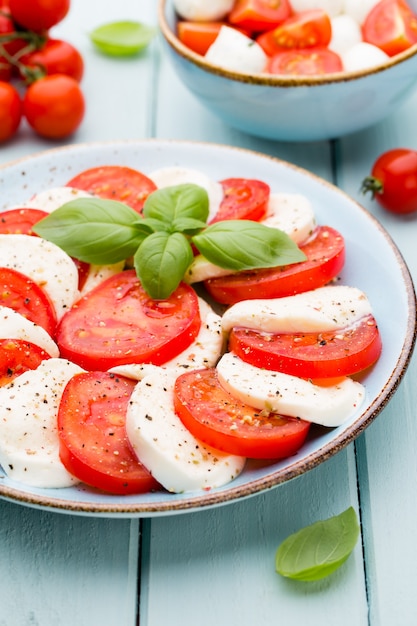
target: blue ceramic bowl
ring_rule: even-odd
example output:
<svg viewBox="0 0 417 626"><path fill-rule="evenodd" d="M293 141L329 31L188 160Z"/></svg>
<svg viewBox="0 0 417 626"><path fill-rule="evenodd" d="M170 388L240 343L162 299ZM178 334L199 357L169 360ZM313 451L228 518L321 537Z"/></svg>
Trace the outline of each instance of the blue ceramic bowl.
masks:
<svg viewBox="0 0 417 626"><path fill-rule="evenodd" d="M243 74L226 70L212 64L183 45L176 36L176 16L172 0L159 0L159 24L165 48L179 77L184 84L205 107L229 125L250 134L274 140L295 141L306 141L332 139L363 129L378 122L395 111L398 107L412 92L417 82L417 45L381 65L364 71L333 74L322 77L281 77L258 74ZM409 4L417 12L417 0L410 0Z"/></svg>

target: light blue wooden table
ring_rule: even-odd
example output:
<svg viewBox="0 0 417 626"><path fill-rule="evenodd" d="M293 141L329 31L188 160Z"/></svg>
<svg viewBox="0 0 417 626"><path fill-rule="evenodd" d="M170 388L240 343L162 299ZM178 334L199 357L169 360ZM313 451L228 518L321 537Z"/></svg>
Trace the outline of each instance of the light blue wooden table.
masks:
<svg viewBox="0 0 417 626"><path fill-rule="evenodd" d="M296 480L253 498L212 510L141 520L94 518L43 511L0 500L0 626L154 626L211 626L215 624L307 626L415 626L417 622L417 406L416 363L414 358L396 396L362 436L335 457ZM296 145L258 140L228 128L200 107L176 79L157 39L143 56L122 60L103 57L92 49L87 35L92 28L107 21L129 18L156 24L156 0L73 0L69 16L52 32L74 43L84 55L86 69L83 87L87 101L87 116L73 142L135 138L189 139L236 145L277 156L310 170L336 184L367 206L390 232L409 265L412 275L417 278L417 217L401 220L387 215L359 194L359 184L380 151L397 146L417 147L417 94L391 118L375 127L339 141ZM274 570L274 551L285 536L305 525L340 512L352 504L360 512L362 537L349 561L330 578L311 584L295 583L279 577ZM23 128L17 139L0 149L1 163L52 147Z"/></svg>

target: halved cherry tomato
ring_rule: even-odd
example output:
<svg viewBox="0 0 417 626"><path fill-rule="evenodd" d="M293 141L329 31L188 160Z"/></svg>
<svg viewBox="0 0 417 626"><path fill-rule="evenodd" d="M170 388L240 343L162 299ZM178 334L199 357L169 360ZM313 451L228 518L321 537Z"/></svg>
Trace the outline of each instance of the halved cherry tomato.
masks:
<svg viewBox="0 0 417 626"><path fill-rule="evenodd" d="M233 304L242 300L265 298L274 298L292 295L317 288L326 284L336 277L343 267L345 260L345 250L344 239L340 233L334 229L324 226L318 226L312 238L299 248L307 255L307 260L296 264L273 268L243 271L233 274L206 280L204 284L209 294L218 302L224 304Z"/></svg>
<svg viewBox="0 0 417 626"><path fill-rule="evenodd" d="M10 268L0 268L0 304L12 309L46 330L52 336L54 335L57 323L55 310L49 298L39 285L22 273Z"/></svg>
<svg viewBox="0 0 417 626"><path fill-rule="evenodd" d="M306 48L304 49L294 49L277 53L267 62L266 72L277 75L308 76L318 76L343 71L343 64L339 55L333 51L327 48Z"/></svg>
<svg viewBox="0 0 417 626"><path fill-rule="evenodd" d="M371 366L380 356L382 345L376 321L371 315L352 327L331 332L284 334L266 333L244 328L232 328L229 339L229 349L234 352L243 360L257 367L277 371L307 379L313 379L353 375Z"/></svg>
<svg viewBox="0 0 417 626"><path fill-rule="evenodd" d="M363 40L378 47L391 57L409 48L413 45L417 43L417 15L412 12L408 4L402 0L380 0L368 14L362 27Z"/></svg>
<svg viewBox="0 0 417 626"><path fill-rule="evenodd" d="M30 69L38 68L47 74L64 74L69 76L80 82L83 76L84 68L84 61L79 51L71 43L58 39L47 39L42 47L30 53L20 56L19 62Z"/></svg>
<svg viewBox="0 0 417 626"><path fill-rule="evenodd" d="M58 325L56 339L62 356L88 370L106 370L117 365L144 362L160 365L177 355L192 343L200 329L199 305L195 291L190 287L182 283L168 299L160 301L152 300L145 292L138 279L134 270L127 270L109 278L88 293L65 314Z"/></svg>
<svg viewBox="0 0 417 626"><path fill-rule="evenodd" d="M313 9L306 11L300 12L290 17L282 24L273 30L263 33L257 37L256 41L263 49L268 56L272 56L278 52L285 50L297 48L298 49L325 47L329 44L332 32L331 23L329 15L323 9Z"/></svg>
<svg viewBox="0 0 417 626"><path fill-rule="evenodd" d="M67 186L72 187L86 191L105 199L111 199L125 203L138 212L141 212L145 201L149 194L157 189L154 182L144 174L134 169L124 166L111 165L95 167L84 171L67 182Z"/></svg>
<svg viewBox="0 0 417 626"><path fill-rule="evenodd" d="M293 455L304 443L311 424L302 420L273 413L267 414L238 401L220 385L215 368L209 368L204 370L194 370L180 375L175 382L174 395L174 404L176 412L188 430L198 439L219 450L252 458L277 459Z"/></svg>
<svg viewBox="0 0 417 626"><path fill-rule="evenodd" d="M50 358L50 355L40 347L30 342L19 339L6 339L0 339L0 386L8 384L14 380L18 376L29 370L35 369L40 365L42 361Z"/></svg>
<svg viewBox="0 0 417 626"><path fill-rule="evenodd" d="M177 23L177 33L180 41L191 50L201 55L205 55L209 47L210 47L217 37L221 27L226 24L223 22L199 22L182 20Z"/></svg>
<svg viewBox="0 0 417 626"><path fill-rule="evenodd" d="M292 12L291 6L289 0L237 0L233 8L228 17L228 21L232 24L248 30L252 32L258 32L274 28L280 24L290 16Z"/></svg>
<svg viewBox="0 0 417 626"><path fill-rule="evenodd" d="M220 181L223 188L224 196L219 208L211 223L229 219L242 219L258 221L264 217L266 213L270 194L270 187L262 181L242 178L231 178Z"/></svg>
<svg viewBox="0 0 417 626"><path fill-rule="evenodd" d="M76 375L67 383L63 393L58 412L58 430L61 460L68 471L82 481L91 486L115 494L141 493L159 488L159 484L138 460L130 447L125 428L126 410L136 382L105 372L89 372Z"/></svg>
<svg viewBox="0 0 417 626"><path fill-rule="evenodd" d="M14 208L0 213L0 234L23 234L37 236L32 230L33 225L34 225L49 214L41 209L29 208Z"/></svg>

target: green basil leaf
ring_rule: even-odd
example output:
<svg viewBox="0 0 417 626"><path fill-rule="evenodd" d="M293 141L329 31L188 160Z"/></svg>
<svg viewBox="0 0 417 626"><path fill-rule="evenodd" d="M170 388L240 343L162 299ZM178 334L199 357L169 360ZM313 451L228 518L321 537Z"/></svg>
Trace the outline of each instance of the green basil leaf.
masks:
<svg viewBox="0 0 417 626"><path fill-rule="evenodd" d="M302 581L314 581L325 577L332 573L345 562L353 550L358 540L360 528L355 510L351 506L339 515L326 520L317 522L298 531L285 539L276 552L276 571L283 576Z"/></svg>
<svg viewBox="0 0 417 626"><path fill-rule="evenodd" d="M199 251L211 262L223 268L238 271L249 269L265 268L297 263L307 259L304 254L286 233L277 229L268 227L257 222L248 220L225 220L211 225L198 234L192 237L192 241Z"/></svg>
<svg viewBox="0 0 417 626"><path fill-rule="evenodd" d="M183 232L189 234L193 234L198 232L207 226L205 222L192 218L185 217L181 217L174 220L172 224L172 232Z"/></svg>
<svg viewBox="0 0 417 626"><path fill-rule="evenodd" d="M166 299L176 290L193 258L193 253L187 238L181 233L170 234L165 232L159 231L148 236L141 244L134 257L134 266L137 274L145 290L152 299Z"/></svg>
<svg viewBox="0 0 417 626"><path fill-rule="evenodd" d="M209 201L207 191L198 185L192 184L183 184L179 185L166 187L156 190L149 195L144 203L143 214L145 218L152 218L168 223L172 228L172 224L179 220L189 218L201 221L205 226L209 212Z"/></svg>
<svg viewBox="0 0 417 626"><path fill-rule="evenodd" d="M157 32L155 28L146 25L139 22L129 21L122 21L105 24L94 29L90 34L90 38L94 45L102 52L111 56L131 56L136 54L146 48Z"/></svg>
<svg viewBox="0 0 417 626"><path fill-rule="evenodd" d="M125 259L133 255L140 244L149 234L149 228L142 224L142 219L131 207L119 202L94 198L83 198L68 202L37 223L32 229L40 236L56 244L72 257L93 264L111 264Z"/></svg>

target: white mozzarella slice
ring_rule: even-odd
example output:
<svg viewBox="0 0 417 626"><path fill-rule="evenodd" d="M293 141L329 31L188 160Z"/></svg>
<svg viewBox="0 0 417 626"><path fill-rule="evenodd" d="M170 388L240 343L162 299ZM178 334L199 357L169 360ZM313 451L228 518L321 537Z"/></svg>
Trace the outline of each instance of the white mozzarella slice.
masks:
<svg viewBox="0 0 417 626"><path fill-rule="evenodd" d="M45 361L35 370L31 370L14 379L12 383L0 388L0 463L7 475L16 481L41 488L57 488L71 486L79 481L66 470L59 458L59 443L57 427L57 413L63 390L69 379L83 370L74 364L62 359L50 359Z"/></svg>
<svg viewBox="0 0 417 626"><path fill-rule="evenodd" d="M85 283L84 284L80 293L81 298L83 296L97 286L102 282L108 278L114 275L119 273L123 270L125 265L125 260L115 264L101 266L94 265L90 265Z"/></svg>
<svg viewBox="0 0 417 626"><path fill-rule="evenodd" d="M223 19L231 10L236 0L174 0L174 7L179 16L186 20L195 21L215 21Z"/></svg>
<svg viewBox="0 0 417 626"><path fill-rule="evenodd" d="M58 347L44 328L34 323L15 311L7 307L0 306L0 338L5 339L17 339L30 342L40 347L47 352L51 357L59 357L59 351Z"/></svg>
<svg viewBox="0 0 417 626"><path fill-rule="evenodd" d="M41 238L28 235L4 235L0 234L0 266L14 269L26 275L43 288L54 305L58 321L79 296L78 285L78 272L75 264L69 255L56 245Z"/></svg>
<svg viewBox="0 0 417 626"><path fill-rule="evenodd" d="M294 241L298 244L302 242L308 238L316 226L315 216L311 203L306 196L301 194L283 193L274 193L270 195L267 214L261 223L267 226L282 230Z"/></svg>
<svg viewBox="0 0 417 626"><path fill-rule="evenodd" d="M184 277L184 282L191 284L213 278L229 275L234 272L229 269L222 268L208 261L203 255L200 254L195 256Z"/></svg>
<svg viewBox="0 0 417 626"><path fill-rule="evenodd" d="M255 367L243 361L233 353L226 353L220 360L217 366L218 377L221 384L227 391L240 401L260 410L277 413L298 418L328 427L335 427L342 424L355 414L362 404L365 397L365 389L361 384L347 377L334 386L322 387L294 376Z"/></svg>
<svg viewBox="0 0 417 626"><path fill-rule="evenodd" d="M261 46L252 39L234 28L226 26L222 26L217 37L205 54L205 59L209 62L228 70L236 72L249 74L256 73L262 73L267 65L268 58Z"/></svg>
<svg viewBox="0 0 417 626"><path fill-rule="evenodd" d="M341 56L347 52L351 47L363 41L360 26L354 18L346 14L341 14L331 19L332 33L331 40L329 44L329 48Z"/></svg>
<svg viewBox="0 0 417 626"><path fill-rule="evenodd" d="M359 71L369 69L381 64L383 64L391 58L382 50L376 46L365 42L360 42L348 49L345 53L341 55L343 66L346 71Z"/></svg>
<svg viewBox="0 0 417 626"><path fill-rule="evenodd" d="M19 205L19 207L37 208L49 213L52 212L66 203L76 199L87 197L93 197L91 193L71 187L64 187L59 187L51 188L33 195L30 199Z"/></svg>
<svg viewBox="0 0 417 626"><path fill-rule="evenodd" d="M243 457L227 454L208 447L192 436L175 413L173 402L173 390L176 374L174 370L162 369L145 377L136 386L131 397L127 411L126 424L128 439L141 462L160 483L170 492L179 493L219 487L228 483L238 476L243 469L245 462Z"/></svg>
<svg viewBox="0 0 417 626"><path fill-rule="evenodd" d="M170 186L185 184L195 184L205 189L208 195L209 203L209 211L208 222L215 215L223 198L223 186L218 182L214 181L201 171L189 168L176 166L172 166L153 171L147 176L154 182L158 189L164 188Z"/></svg>
<svg viewBox="0 0 417 626"><path fill-rule="evenodd" d="M317 332L331 331L351 326L364 317L372 313L370 302L362 291L353 287L340 285L323 287L315 290L283 298L241 301L233 305L224 312L222 319L222 330L227 333L234 327L241 327L276 333Z"/></svg>

